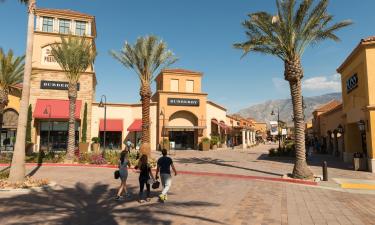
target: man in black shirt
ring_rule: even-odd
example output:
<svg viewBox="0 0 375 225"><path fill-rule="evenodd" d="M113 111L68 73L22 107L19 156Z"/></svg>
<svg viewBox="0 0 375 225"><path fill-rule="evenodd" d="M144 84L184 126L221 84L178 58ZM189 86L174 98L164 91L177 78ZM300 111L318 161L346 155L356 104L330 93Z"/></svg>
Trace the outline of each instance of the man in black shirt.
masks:
<svg viewBox="0 0 375 225"><path fill-rule="evenodd" d="M156 175L156 179L158 179L158 175L160 171L160 176L163 188L162 192L159 196L160 200L162 201L166 201L167 199L167 192L169 191L171 184L172 178L170 168L172 168L176 177L177 173L177 172L174 166L173 162L171 158L167 156L167 150L163 148L162 152L163 156L158 159L157 166Z"/></svg>

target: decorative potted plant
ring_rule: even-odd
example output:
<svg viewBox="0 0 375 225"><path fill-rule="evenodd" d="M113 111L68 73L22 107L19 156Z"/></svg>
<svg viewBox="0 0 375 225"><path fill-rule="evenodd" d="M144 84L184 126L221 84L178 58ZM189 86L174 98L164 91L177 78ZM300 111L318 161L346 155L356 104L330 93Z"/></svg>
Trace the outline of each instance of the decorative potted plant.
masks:
<svg viewBox="0 0 375 225"><path fill-rule="evenodd" d="M208 137L204 137L203 139L202 137L201 146L201 150L204 151L208 151L210 148L210 139Z"/></svg>
<svg viewBox="0 0 375 225"><path fill-rule="evenodd" d="M29 155L32 153L33 149L34 143L32 143L31 133L32 125L31 127L32 119L32 108L31 103L28 108L28 112L26 128L26 135L25 139L26 147L25 145L26 154Z"/></svg>
<svg viewBox="0 0 375 225"><path fill-rule="evenodd" d="M92 142L92 151L95 152L99 152L100 140L100 138L98 137L93 137L92 140L93 144Z"/></svg>
<svg viewBox="0 0 375 225"><path fill-rule="evenodd" d="M87 103L85 103L84 107L84 111L82 123L82 129L81 142L79 144L79 152L84 153L82 152L87 152L89 147L89 143L86 142L87 138Z"/></svg>
<svg viewBox="0 0 375 225"><path fill-rule="evenodd" d="M218 136L212 136L211 139L211 149L216 150L218 146L218 145L220 142L220 137Z"/></svg>

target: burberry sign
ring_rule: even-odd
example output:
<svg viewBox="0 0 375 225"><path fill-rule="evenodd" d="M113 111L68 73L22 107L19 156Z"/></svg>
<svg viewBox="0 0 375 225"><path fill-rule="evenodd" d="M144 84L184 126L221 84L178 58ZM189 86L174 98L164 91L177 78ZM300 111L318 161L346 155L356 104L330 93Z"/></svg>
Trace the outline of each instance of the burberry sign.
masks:
<svg viewBox="0 0 375 225"><path fill-rule="evenodd" d="M63 90L68 90L69 83L68 82L50 81L42 80L40 84L40 88L42 89L46 89ZM77 89L79 92L80 87L79 83L78 85L77 83Z"/></svg>
<svg viewBox="0 0 375 225"><path fill-rule="evenodd" d="M168 98L168 105L181 106L199 106L199 102L200 103L199 99L193 99L177 98Z"/></svg>

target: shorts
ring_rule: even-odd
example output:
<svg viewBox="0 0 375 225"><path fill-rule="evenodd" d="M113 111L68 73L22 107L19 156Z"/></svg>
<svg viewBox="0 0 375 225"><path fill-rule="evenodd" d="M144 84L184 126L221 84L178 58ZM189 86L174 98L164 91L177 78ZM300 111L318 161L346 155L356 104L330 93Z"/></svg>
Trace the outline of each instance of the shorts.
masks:
<svg viewBox="0 0 375 225"><path fill-rule="evenodd" d="M124 170L119 170L120 174L120 179L123 181L127 180L128 176L128 170L126 169Z"/></svg>

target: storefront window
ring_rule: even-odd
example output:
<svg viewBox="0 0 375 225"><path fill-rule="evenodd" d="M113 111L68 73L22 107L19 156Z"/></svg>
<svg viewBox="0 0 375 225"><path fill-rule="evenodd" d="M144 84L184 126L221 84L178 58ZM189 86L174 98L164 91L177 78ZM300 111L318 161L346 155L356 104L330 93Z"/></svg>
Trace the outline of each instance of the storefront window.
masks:
<svg viewBox="0 0 375 225"><path fill-rule="evenodd" d="M0 142L0 151L13 151L14 149L15 138L16 134L16 130L3 130L1 131Z"/></svg>
<svg viewBox="0 0 375 225"><path fill-rule="evenodd" d="M55 151L66 151L67 147L68 135L68 122L62 121L52 121L50 122L46 121L42 121L44 122L40 122L40 143L41 149L46 150L49 142L50 150ZM76 121L75 132L75 145L78 146L79 135L80 123ZM48 131L50 132L49 136L49 141L48 140Z"/></svg>

